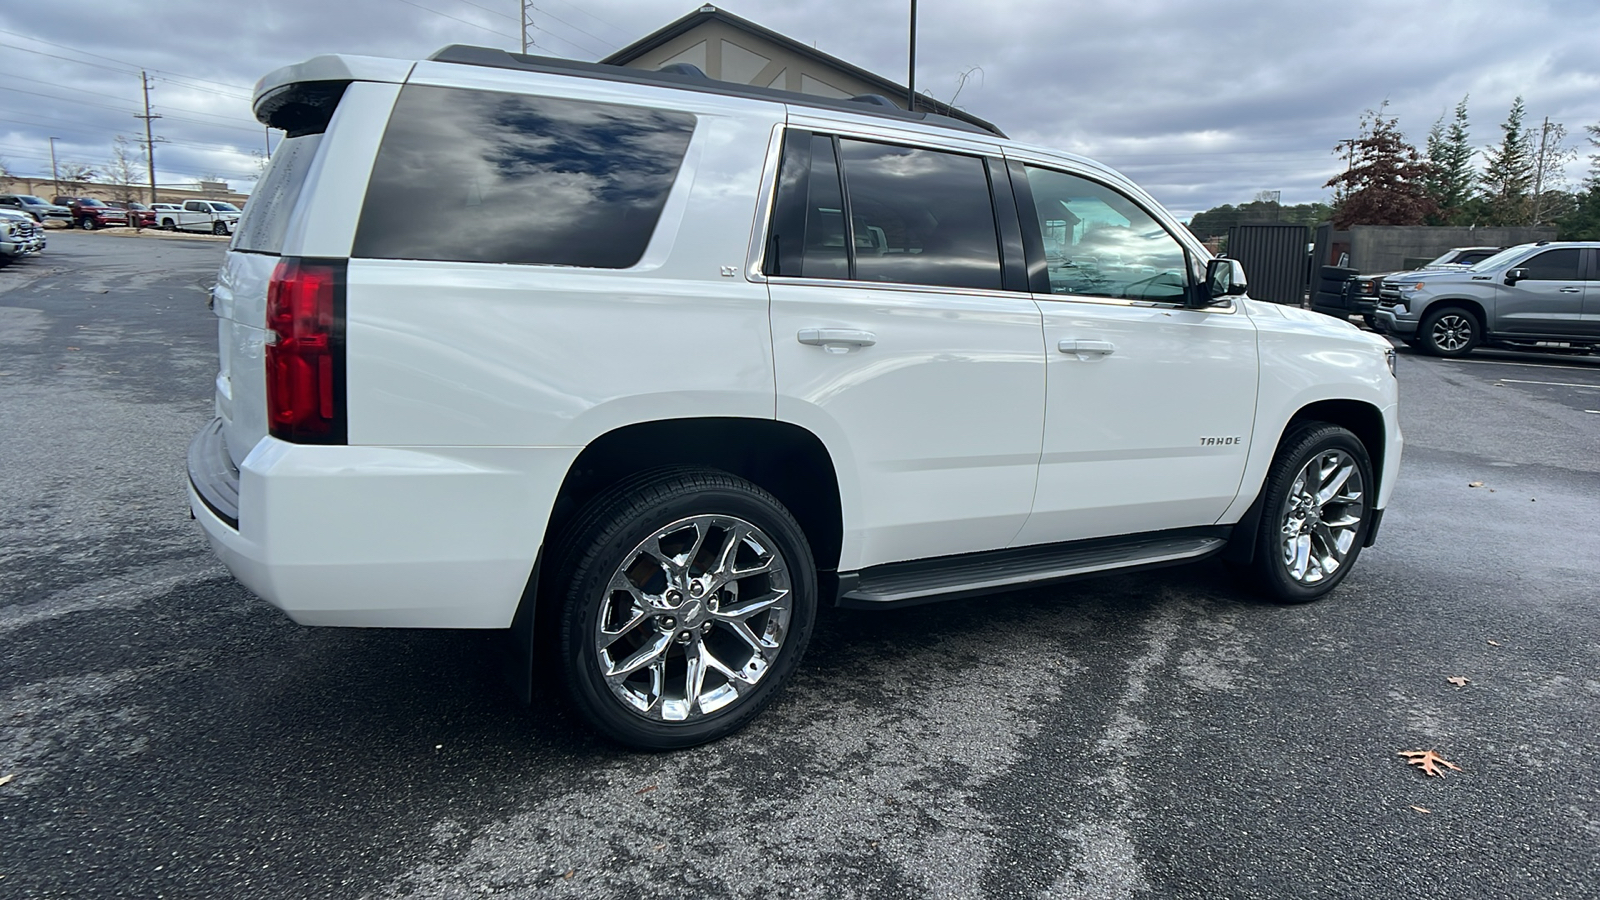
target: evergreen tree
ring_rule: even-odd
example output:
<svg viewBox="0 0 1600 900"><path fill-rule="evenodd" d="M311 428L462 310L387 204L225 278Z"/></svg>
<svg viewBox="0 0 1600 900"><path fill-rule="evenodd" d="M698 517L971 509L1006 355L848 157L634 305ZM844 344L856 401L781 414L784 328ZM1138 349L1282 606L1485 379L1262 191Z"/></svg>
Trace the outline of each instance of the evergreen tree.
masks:
<svg viewBox="0 0 1600 900"><path fill-rule="evenodd" d="M1443 114L1434 124L1427 141L1427 158L1432 168L1427 179L1428 194L1440 209L1428 219L1430 224L1469 224L1461 219L1467 214L1465 208L1473 193L1478 179L1472 163L1474 152L1471 145L1467 106L1468 97L1464 96L1456 107L1450 124L1446 127Z"/></svg>
<svg viewBox="0 0 1600 900"><path fill-rule="evenodd" d="M1377 111L1368 110L1362 117L1360 136L1350 142L1350 165L1347 171L1329 180L1325 186L1335 188L1337 199L1333 221L1334 227L1342 230L1354 225L1420 225L1438 209L1436 202L1428 196L1427 183L1432 167L1398 129L1396 117L1384 117L1385 102Z"/></svg>
<svg viewBox="0 0 1600 900"><path fill-rule="evenodd" d="M1531 135L1522 125L1525 112L1522 96L1518 96L1510 109L1506 122L1501 125L1503 136L1502 143L1486 149L1486 164L1480 183L1482 188L1481 197L1485 202L1489 225L1523 225L1527 218L1529 193L1534 179L1534 164Z"/></svg>

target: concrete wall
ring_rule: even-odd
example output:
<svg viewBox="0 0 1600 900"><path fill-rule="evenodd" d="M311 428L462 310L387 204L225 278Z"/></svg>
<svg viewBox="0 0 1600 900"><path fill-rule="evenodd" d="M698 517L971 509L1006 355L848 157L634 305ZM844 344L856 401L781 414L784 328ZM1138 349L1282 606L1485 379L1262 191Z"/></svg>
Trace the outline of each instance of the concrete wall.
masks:
<svg viewBox="0 0 1600 900"><path fill-rule="evenodd" d="M653 70L670 63L688 63L698 66L712 79L799 92L819 96L840 99L883 90L835 68L801 56L761 37L719 22L708 22L672 39L629 62L628 67ZM888 98L904 109L905 96Z"/></svg>
<svg viewBox="0 0 1600 900"><path fill-rule="evenodd" d="M1558 231L1554 226L1523 227L1369 226L1352 226L1349 231L1351 266L1366 274L1407 269L1406 260L1416 258L1434 259L1451 248L1474 246L1508 246L1542 240L1556 240Z"/></svg>

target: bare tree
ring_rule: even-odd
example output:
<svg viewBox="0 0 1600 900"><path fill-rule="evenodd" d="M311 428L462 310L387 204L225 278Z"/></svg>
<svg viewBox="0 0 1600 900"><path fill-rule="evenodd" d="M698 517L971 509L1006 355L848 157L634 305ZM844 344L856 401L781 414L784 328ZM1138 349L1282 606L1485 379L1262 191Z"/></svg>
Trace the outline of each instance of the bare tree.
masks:
<svg viewBox="0 0 1600 900"><path fill-rule="evenodd" d="M0 155L0 178L9 178L13 176L12 170L10 169L8 160L4 157Z"/></svg>
<svg viewBox="0 0 1600 900"><path fill-rule="evenodd" d="M1561 123L1552 123L1546 117L1539 131L1537 145L1533 149L1533 192L1530 198L1529 224L1536 225L1562 214L1561 205L1567 199L1565 170L1568 164L1577 159L1578 150L1566 146L1567 129Z"/></svg>
<svg viewBox="0 0 1600 900"><path fill-rule="evenodd" d="M61 193L65 195L78 195L99 176L97 172L91 165L74 161L62 160L57 167L57 180Z"/></svg>
<svg viewBox="0 0 1600 900"><path fill-rule="evenodd" d="M139 188L143 174L137 157L128 139L120 134L114 138L112 160L105 174L105 181L113 187L114 199L127 203L137 200L140 195Z"/></svg>

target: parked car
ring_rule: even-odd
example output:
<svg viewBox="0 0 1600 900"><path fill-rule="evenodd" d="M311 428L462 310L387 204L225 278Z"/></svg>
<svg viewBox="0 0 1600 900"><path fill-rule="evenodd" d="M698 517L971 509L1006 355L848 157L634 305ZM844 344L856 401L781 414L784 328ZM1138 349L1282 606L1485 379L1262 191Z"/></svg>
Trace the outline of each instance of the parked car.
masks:
<svg viewBox="0 0 1600 900"><path fill-rule="evenodd" d="M232 234L240 218L241 210L229 201L187 200L177 210L162 210L158 212L162 227L167 229L225 235Z"/></svg>
<svg viewBox="0 0 1600 900"><path fill-rule="evenodd" d="M71 210L64 206L48 203L41 198L33 195L2 194L0 198L0 209L8 209L26 213L41 225L51 221L60 221L67 224L71 224L73 217Z"/></svg>
<svg viewBox="0 0 1600 900"><path fill-rule="evenodd" d="M1341 318L1358 314L1369 327L1375 327L1374 315L1379 299L1381 283L1386 278L1424 271L1462 269L1488 258L1503 249L1499 247L1464 247L1453 248L1431 261L1412 270L1371 274L1351 274L1338 291L1320 290L1312 295L1312 308L1319 312ZM1324 275L1331 267L1323 267Z"/></svg>
<svg viewBox="0 0 1600 900"><path fill-rule="evenodd" d="M149 207L136 201L127 202L121 201L108 201L108 205L125 211L130 225L136 224L140 227L154 227L156 216L154 211Z"/></svg>
<svg viewBox="0 0 1600 900"><path fill-rule="evenodd" d="M45 248L46 242L43 232L43 225L35 221L29 214L8 209L0 209L0 265L5 265L17 259L40 252Z"/></svg>
<svg viewBox="0 0 1600 900"><path fill-rule="evenodd" d="M129 225L127 210L114 207L96 198L84 197L56 197L57 204L66 206L71 212L74 225L84 230L95 230L103 227Z"/></svg>
<svg viewBox="0 0 1600 900"><path fill-rule="evenodd" d="M552 660L563 694L590 724L621 743L656 749L702 744L746 725L796 670L820 603L879 609L1221 556L1271 599L1302 603L1327 595L1374 540L1397 477L1401 448L1392 346L1346 322L1247 298L1240 263L1217 258L1131 180L1082 157L1019 144L970 123L860 102L471 47L448 47L423 62L326 55L267 74L254 93L257 119L287 132L230 245L213 294L221 344L215 413L189 446L190 506L216 553L245 585L304 625L505 629L518 691L531 696L535 657Z"/></svg>
<svg viewBox="0 0 1600 900"><path fill-rule="evenodd" d="M1377 328L1435 356L1460 357L1483 345L1528 349L1592 350L1600 344L1600 242L1541 242L1511 247L1464 269L1423 271L1384 278L1376 314Z"/></svg>

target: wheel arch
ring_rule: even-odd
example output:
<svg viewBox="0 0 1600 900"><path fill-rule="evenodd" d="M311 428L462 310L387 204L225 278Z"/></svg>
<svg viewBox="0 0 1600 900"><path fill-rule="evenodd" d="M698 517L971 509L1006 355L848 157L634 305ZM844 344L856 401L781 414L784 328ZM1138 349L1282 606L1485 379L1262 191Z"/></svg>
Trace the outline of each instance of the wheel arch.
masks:
<svg viewBox="0 0 1600 900"><path fill-rule="evenodd" d="M843 538L843 515L838 479L833 460L820 438L800 426L768 419L718 417L658 420L621 426L590 441L570 466L555 499L543 535L547 548L588 502L610 486L638 472L664 467L695 466L722 470L748 480L774 495L793 515L806 535L819 571L819 600L832 590L831 572L838 566ZM558 564L541 549L512 621L505 673L514 691L527 703L533 695L533 668L539 658L535 635L551 634L553 603L540 603L541 584Z"/></svg>
<svg viewBox="0 0 1600 900"><path fill-rule="evenodd" d="M1444 309L1454 307L1463 309L1475 316L1481 329L1487 330L1488 314L1482 301L1477 299L1463 296L1444 296L1431 301L1416 313L1419 329L1418 334L1421 334L1421 323L1426 317Z"/></svg>
<svg viewBox="0 0 1600 900"><path fill-rule="evenodd" d="M1375 497L1380 494L1386 448L1386 427L1382 412L1372 404L1361 400L1343 399L1327 399L1308 403L1291 416L1278 436L1272 453L1275 460L1287 440L1304 425L1319 422L1341 427L1353 433L1368 452L1374 483L1372 492ZM1261 525L1262 501L1267 489L1264 481L1254 500L1236 524L1224 557L1227 561L1247 565L1253 560L1257 534Z"/></svg>

